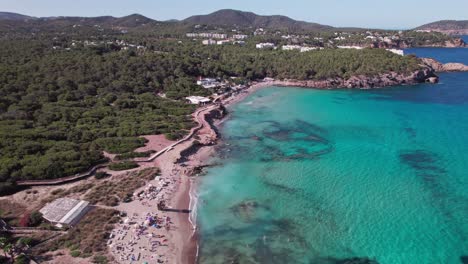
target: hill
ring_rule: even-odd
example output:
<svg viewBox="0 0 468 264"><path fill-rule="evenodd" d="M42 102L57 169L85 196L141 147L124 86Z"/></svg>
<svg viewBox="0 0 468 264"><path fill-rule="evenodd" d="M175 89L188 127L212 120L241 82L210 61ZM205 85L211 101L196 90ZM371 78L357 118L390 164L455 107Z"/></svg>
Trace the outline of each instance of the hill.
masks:
<svg viewBox="0 0 468 264"><path fill-rule="evenodd" d="M138 14L134 14L122 17L103 16L95 17L70 17L66 16L50 17L44 17L36 18L24 16L17 14L0 16L0 36L6 34L11 37L23 34L28 34L41 32L41 33L64 32L62 31L74 32L76 36L83 36L91 33L90 32L105 34L119 32L122 30L138 30L142 29L147 31L153 28L156 30L160 22Z"/></svg>
<svg viewBox="0 0 468 264"><path fill-rule="evenodd" d="M8 12L0 12L0 20L27 20L34 19L36 18L32 17L20 14Z"/></svg>
<svg viewBox="0 0 468 264"><path fill-rule="evenodd" d="M435 31L447 34L462 35L468 35L468 20L444 20L435 22L423 25L415 29L418 30L426 30Z"/></svg>
<svg viewBox="0 0 468 264"><path fill-rule="evenodd" d="M332 29L333 27L316 23L313 23L295 20L288 17L279 15L265 16L258 15L254 13L228 9L224 9L205 15L195 15L181 21L186 24L198 24L211 25L228 26L251 27L259 27L279 29L314 30L323 30Z"/></svg>
<svg viewBox="0 0 468 264"><path fill-rule="evenodd" d="M99 25L103 27L115 26L131 28L154 22L156 21L146 17L138 14L134 14L118 18L110 16L88 17L46 17L38 19L43 23L46 24L55 24L53 23L62 24L71 24L94 25Z"/></svg>

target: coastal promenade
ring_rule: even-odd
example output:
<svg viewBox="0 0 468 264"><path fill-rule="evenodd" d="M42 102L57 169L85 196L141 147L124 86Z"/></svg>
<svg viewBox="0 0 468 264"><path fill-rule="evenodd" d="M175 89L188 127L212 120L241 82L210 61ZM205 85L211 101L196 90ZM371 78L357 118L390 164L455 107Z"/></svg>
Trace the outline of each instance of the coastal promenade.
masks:
<svg viewBox="0 0 468 264"><path fill-rule="evenodd" d="M193 114L195 119L198 124L196 127L192 128L189 134L182 139L170 145L149 157L149 158L145 160L139 161L137 162L151 162L158 157L167 152L171 150L176 146L189 140L201 129L209 125L205 118L204 119L205 114L209 112L217 107L216 105L211 105L206 107L199 109Z"/></svg>

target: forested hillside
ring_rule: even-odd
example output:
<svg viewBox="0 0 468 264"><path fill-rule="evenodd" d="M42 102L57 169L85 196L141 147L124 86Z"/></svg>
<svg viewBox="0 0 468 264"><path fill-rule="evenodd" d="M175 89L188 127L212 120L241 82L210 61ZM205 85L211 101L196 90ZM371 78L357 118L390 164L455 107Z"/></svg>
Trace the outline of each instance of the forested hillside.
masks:
<svg viewBox="0 0 468 264"><path fill-rule="evenodd" d="M363 50L341 50L331 49L305 53L268 50L258 50L250 46L203 46L195 42L178 42L174 40L159 40L134 36L133 40L129 37L126 41L136 41L144 39L144 48L124 50L114 44L84 45L71 45L71 38L23 38L0 41L0 144L0 181L4 192L18 179L47 179L71 175L86 170L95 164L103 162L102 150L114 153L128 153L145 143L136 136L148 134L164 134L173 139L180 137L194 125L189 115L195 109L181 100L187 95L207 95L211 92L196 85L195 81L198 76L217 77L224 79L234 76L252 80L267 77L298 79L322 79L332 77L348 77L359 74L370 75L391 71L410 72L418 68L418 60L413 57L400 57L384 50L373 49ZM165 94L167 98L162 98L157 94Z"/></svg>

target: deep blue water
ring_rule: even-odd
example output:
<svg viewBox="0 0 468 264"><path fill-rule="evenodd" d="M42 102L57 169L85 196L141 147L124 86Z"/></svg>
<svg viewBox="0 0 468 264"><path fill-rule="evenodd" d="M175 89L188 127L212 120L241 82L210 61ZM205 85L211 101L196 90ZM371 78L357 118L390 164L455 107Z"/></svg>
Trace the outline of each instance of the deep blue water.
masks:
<svg viewBox="0 0 468 264"><path fill-rule="evenodd" d="M410 54L414 54L421 57L433 58L443 63L454 62L464 63L464 64L468 65L468 59L467 52L468 48L413 48L409 49L405 49L405 53L406 55ZM468 36L462 36L462 37L468 44Z"/></svg>
<svg viewBox="0 0 468 264"><path fill-rule="evenodd" d="M200 225L200 263L319 263L328 264L348 263L354 258L368 258L383 264L416 263L465 263L468 252L468 73L447 73L440 75L442 83L394 87L372 90L321 90L279 87L271 87L258 91L230 109L231 115L221 128L224 144L220 146L217 159L221 165L209 169L207 174L200 179L198 220ZM468 49L414 49L417 54L428 54L442 61L468 60Z"/></svg>

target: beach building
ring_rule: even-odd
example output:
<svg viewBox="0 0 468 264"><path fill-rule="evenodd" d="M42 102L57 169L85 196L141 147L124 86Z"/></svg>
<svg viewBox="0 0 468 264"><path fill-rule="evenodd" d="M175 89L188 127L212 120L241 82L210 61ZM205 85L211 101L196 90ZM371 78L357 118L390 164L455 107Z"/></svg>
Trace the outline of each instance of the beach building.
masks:
<svg viewBox="0 0 468 264"><path fill-rule="evenodd" d="M189 103L197 105L205 105L210 103L211 101L210 99L205 97L199 96L190 96L185 98L189 101Z"/></svg>
<svg viewBox="0 0 468 264"><path fill-rule="evenodd" d="M46 204L40 211L45 219L60 228L65 227L72 226L78 223L79 221L91 208L88 202L81 200L77 200L69 198L60 198Z"/></svg>

